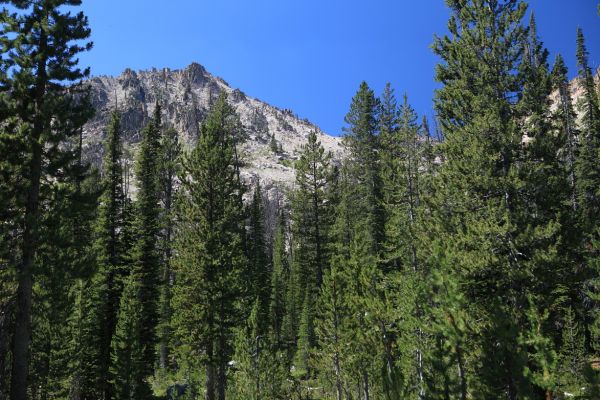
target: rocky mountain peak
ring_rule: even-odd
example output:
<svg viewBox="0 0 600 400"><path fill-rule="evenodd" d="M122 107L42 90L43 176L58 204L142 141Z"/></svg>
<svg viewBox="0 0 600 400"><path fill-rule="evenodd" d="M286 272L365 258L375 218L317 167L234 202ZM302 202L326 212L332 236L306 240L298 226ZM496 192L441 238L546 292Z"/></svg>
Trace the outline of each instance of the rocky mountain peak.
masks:
<svg viewBox="0 0 600 400"><path fill-rule="evenodd" d="M118 77L100 76L91 78L92 101L97 113L84 129L85 152L89 160L98 165L101 163L103 150L102 144L111 112L116 109L121 113L125 152L130 163L141 139L140 132L150 119L157 102L163 107L163 123L174 128L179 132L184 148L192 147L198 138L200 124L208 112L212 103L222 90L228 95L228 100L238 113L249 139L240 149L244 164L242 175L245 180L252 181L260 179L264 188L291 187L294 181L293 163L297 159L310 131L316 130L325 149L332 152L335 160L342 157L341 139L326 134L306 119L301 119L289 109L281 109L249 96L239 89L231 88L226 81L211 74L200 64L193 63L181 70L172 70L167 68L138 71L127 69ZM269 146L272 135L281 149L275 153Z"/></svg>

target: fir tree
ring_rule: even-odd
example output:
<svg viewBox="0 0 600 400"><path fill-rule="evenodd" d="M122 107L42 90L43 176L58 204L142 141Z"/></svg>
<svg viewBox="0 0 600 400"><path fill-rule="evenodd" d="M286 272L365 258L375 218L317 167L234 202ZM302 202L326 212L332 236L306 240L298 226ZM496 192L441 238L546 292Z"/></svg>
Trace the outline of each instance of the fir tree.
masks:
<svg viewBox="0 0 600 400"><path fill-rule="evenodd" d="M274 134L272 134L270 138L269 145L270 148L273 153L276 154L280 153L280 146L276 139Z"/></svg>
<svg viewBox="0 0 600 400"><path fill-rule="evenodd" d="M378 133L377 114L379 103L373 92L366 83L362 82L357 93L352 100L349 111L345 118L345 122L343 143L350 153L347 163L347 167L354 186L353 201L359 219L368 219L365 227L369 235L368 239L374 252L379 253L384 233L384 215L382 203L382 188L380 162L378 152L379 146Z"/></svg>
<svg viewBox="0 0 600 400"><path fill-rule="evenodd" d="M272 263L273 267L272 271L271 284L270 314L271 320L271 328L275 336L277 346L281 349L286 347L286 340L288 343L290 338L284 338L283 322L287 312L287 307L286 296L290 278L290 272L288 256L286 246L286 225L284 213L280 211L277 221L272 253Z"/></svg>
<svg viewBox="0 0 600 400"><path fill-rule="evenodd" d="M300 274L300 284L302 288L312 285L313 288L318 288L322 280L322 275L328 264L328 257L326 245L328 238L328 232L331 221L331 212L328 207L327 196L328 185L331 178L331 154L326 153L317 137L317 131L311 131L307 142L303 147L302 154L295 166L297 190L294 194L292 209L292 224L297 247L294 251L295 261L298 265Z"/></svg>
<svg viewBox="0 0 600 400"><path fill-rule="evenodd" d="M81 394L82 398L103 396L107 398L111 397L109 372L110 364L110 347L117 321L123 276L126 272L124 268L124 254L126 250L121 240L124 226L124 204L122 160L122 152L120 116L114 111L107 129L101 184L102 191L95 230L94 248L96 256L97 271L91 285L91 296L79 300L89 314L81 324L85 324L84 334L91 335L82 341L86 346L81 350L88 361L83 363L74 383L76 391L83 390Z"/></svg>
<svg viewBox="0 0 600 400"><path fill-rule="evenodd" d="M582 227L587 234L592 232L598 221L600 210L600 201L597 190L600 184L600 172L597 160L600 147L600 113L593 75L588 62L588 54L582 30L577 29L577 54L578 78L583 88L583 95L578 105L581 116L580 140L581 144L576 166L577 176L577 192L580 205Z"/></svg>
<svg viewBox="0 0 600 400"><path fill-rule="evenodd" d="M239 178L235 147L238 137L236 114L226 101L226 97L222 94L215 103L209 115L202 125L200 138L194 150L184 157L182 164L180 202L177 208L177 217L179 224L174 265L178 277L174 286L173 303L174 310L173 325L182 350L188 349L198 356L206 373L206 399L225 398L226 378L226 364L231 353L232 329L237 323L237 304L243 294L239 275L248 265L242 247L244 234L243 211L240 199L243 188Z"/></svg>
<svg viewBox="0 0 600 400"><path fill-rule="evenodd" d="M169 344L171 336L170 327L170 320L172 312L170 303L171 299L172 286L175 278L171 267L173 234L175 223L173 213L173 205L176 194L176 176L179 169L181 146L179 142L178 133L175 129L171 128L165 131L161 142L160 171L160 180L162 207L162 230L161 241L162 259L163 265L160 302L160 318L158 335L160 340L159 355L159 365L163 370L167 366L169 355Z"/></svg>
<svg viewBox="0 0 600 400"><path fill-rule="evenodd" d="M137 272L133 272L125 280L119 311L119 317L112 343L111 351L112 355L111 372L111 382L114 398L121 399L134 399L139 400L152 398L152 392L146 381L148 368L145 364L145 349L142 334L144 329L142 316L144 312L144 307L141 301L142 297L140 293L143 289L142 285L143 279Z"/></svg>
<svg viewBox="0 0 600 400"><path fill-rule="evenodd" d="M113 357L118 364L130 365L132 369L127 374L133 381L126 383L135 389L130 395L139 399L144 398L151 392L146 379L153 374L156 357L158 315L158 302L160 291L160 256L159 251L160 215L159 203L161 194L159 185L160 151L160 108L157 104L153 120L142 131L142 140L136 164L136 176L138 183L136 207L135 230L137 234L133 245L130 277L136 282L127 293L131 298L122 300L128 305L119 309L118 322L122 327L118 335L113 338L112 347L116 353ZM120 377L116 377L115 391L122 393L130 389L118 385ZM141 311L133 315L127 314L139 307ZM132 333L137 337L125 337Z"/></svg>
<svg viewBox="0 0 600 400"><path fill-rule="evenodd" d="M251 280L251 285L250 294L252 301L258 301L257 320L257 333L261 335L266 334L269 323L268 312L269 314L269 301L271 296L270 287L267 283L271 276L271 264L267 255L267 246L265 238L263 203L260 182L257 182L250 207L249 231L247 240L249 269L248 274Z"/></svg>
<svg viewBox="0 0 600 400"><path fill-rule="evenodd" d="M339 268L344 266L334 257L331 264L331 268L326 272L321 291L318 298L317 311L317 317L315 321L315 329L318 340L318 350L315 363L318 367L318 371L322 384L327 387L327 391L338 400L343 399L348 385L346 372L342 367L347 363L347 359L350 355L347 343L349 333L347 329L347 320L349 316L349 311L345 299L345 294L347 290L347 274Z"/></svg>
<svg viewBox="0 0 600 400"><path fill-rule="evenodd" d="M240 400L251 399L270 399L285 398L290 395L287 380L287 362L285 354L279 350L273 341L275 338L271 333L259 334L260 325L259 316L259 301L255 301L245 327L238 329L235 341L235 352L233 358L235 365L235 369L232 375L232 380L227 397Z"/></svg>
<svg viewBox="0 0 600 400"><path fill-rule="evenodd" d="M576 175L575 167L578 156L578 146L577 139L579 134L576 122L576 116L571 95L569 81L567 77L567 69L561 55L557 55L552 72L552 77L553 89L558 91L559 98L557 107L553 117L559 131L559 136L564 144L559 155L565 164L568 183L571 208L574 212L578 209Z"/></svg>

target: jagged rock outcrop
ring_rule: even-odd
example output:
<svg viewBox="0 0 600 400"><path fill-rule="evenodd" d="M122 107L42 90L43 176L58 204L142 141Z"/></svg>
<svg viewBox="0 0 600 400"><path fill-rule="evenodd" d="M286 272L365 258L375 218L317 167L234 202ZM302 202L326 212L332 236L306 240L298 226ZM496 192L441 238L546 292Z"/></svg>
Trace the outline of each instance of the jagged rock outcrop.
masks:
<svg viewBox="0 0 600 400"><path fill-rule="evenodd" d="M157 100L163 109L162 119L164 123L175 128L179 132L184 148L190 148L198 138L200 123L207 113L213 100L223 91L228 94L228 100L237 110L248 138L240 149L243 162L242 177L248 181L261 180L261 184L268 190L278 187L291 187L294 181L293 163L297 158L309 132L316 129L325 149L332 152L335 159L340 160L343 151L340 138L327 135L306 119L302 120L288 110L283 110L251 97L239 90L232 88L223 79L210 75L202 65L194 63L182 70L158 69L137 72L127 68L119 77L101 76L91 78L92 101L97 113L84 129L84 149L87 159L99 166L103 151L102 145L111 111L116 108L121 112L126 162L131 163L140 139L140 131L152 116ZM269 145L272 134L281 147L281 152L274 153Z"/></svg>

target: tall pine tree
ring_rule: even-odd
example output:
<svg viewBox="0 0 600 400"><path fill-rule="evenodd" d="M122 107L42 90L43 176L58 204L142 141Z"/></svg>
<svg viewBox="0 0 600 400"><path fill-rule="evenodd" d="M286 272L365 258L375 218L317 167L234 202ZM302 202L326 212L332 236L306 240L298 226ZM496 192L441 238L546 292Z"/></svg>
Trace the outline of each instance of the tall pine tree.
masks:
<svg viewBox="0 0 600 400"><path fill-rule="evenodd" d="M83 70L77 67L77 54L91 48L91 44L86 42L90 34L87 18L82 12L74 14L63 10L63 6L79 6L82 1L72 0L58 1L2 1L11 6L14 13L6 9L0 14L3 68L1 87L11 96L5 112L16 119L7 138L11 142L10 149L18 154L10 159L20 171L22 190L15 206L23 210L18 225L20 237L15 247L20 255L14 264L17 285L14 320L14 334L12 342L11 399L23 400L27 398L29 368L29 350L32 334L32 293L35 279L36 253L44 238L40 236L40 204L46 201L50 192L45 187L53 184L54 177L59 177L76 155L71 141L79 131L74 127L83 125L89 112L89 105L78 106L77 97L82 93L80 85L73 85L90 74L88 69Z"/></svg>
<svg viewBox="0 0 600 400"><path fill-rule="evenodd" d="M177 217L179 224L174 262L177 278L174 288L173 300L174 314L172 323L180 345L179 352L192 352L202 364L194 367L203 367L206 378L206 400L225 399L227 368L232 345L232 328L239 322L237 306L242 294L240 273L246 269L247 263L242 246L244 239L244 211L239 200L243 189L239 177L235 146L239 139L237 117L234 111L227 103L225 94L221 94L201 127L201 134L195 148L183 158L181 178L182 183L180 200L177 209Z"/></svg>

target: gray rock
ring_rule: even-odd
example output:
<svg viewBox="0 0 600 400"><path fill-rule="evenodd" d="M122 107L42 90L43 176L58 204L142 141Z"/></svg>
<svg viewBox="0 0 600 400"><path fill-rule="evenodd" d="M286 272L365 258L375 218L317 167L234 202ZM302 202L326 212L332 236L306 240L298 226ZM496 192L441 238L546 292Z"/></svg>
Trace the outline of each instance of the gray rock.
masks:
<svg viewBox="0 0 600 400"><path fill-rule="evenodd" d="M242 177L252 183L258 178L264 187L277 187L286 189L294 185L294 173L291 161L297 159L310 131L316 130L325 149L332 152L334 159L339 161L343 155L340 138L325 134L316 126L305 119L301 121L290 109L283 110L251 97L240 90L232 88L222 79L211 75L201 64L193 63L183 70L157 69L142 71L125 70L119 77L99 76L90 79L91 99L97 114L84 126L84 151L87 159L97 165L101 162L103 149L102 142L106 134L106 127L112 110L117 109L122 113L122 125L126 154L134 155L140 140L140 131L151 119L157 100L163 109L162 119L165 124L174 127L179 133L184 149L190 149L196 142L199 132L199 126L213 102L222 90L228 94L228 100L238 113L249 140L240 147L243 164ZM282 154L274 154L269 147L269 140L272 134L282 147Z"/></svg>

